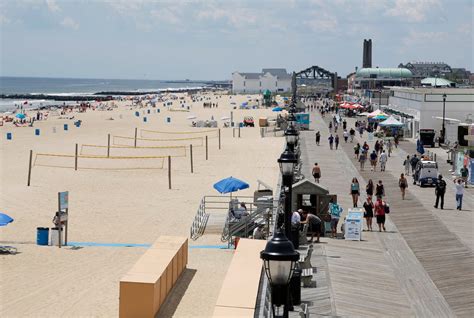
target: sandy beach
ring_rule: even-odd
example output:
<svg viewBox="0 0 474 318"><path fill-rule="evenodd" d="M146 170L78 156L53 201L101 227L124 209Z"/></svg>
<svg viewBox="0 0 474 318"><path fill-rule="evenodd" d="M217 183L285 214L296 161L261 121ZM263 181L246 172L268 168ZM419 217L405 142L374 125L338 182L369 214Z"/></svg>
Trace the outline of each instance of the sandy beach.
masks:
<svg viewBox="0 0 474 318"><path fill-rule="evenodd" d="M221 118L233 111L234 121L239 123L246 116L253 116L257 124L259 116L276 117L269 109L232 109L249 98L243 96L209 95L212 102L219 102L219 108L202 108L202 101L193 103L187 96L185 102L191 111L171 111L159 104L160 114L153 108L131 109L131 101L114 102L118 106L111 111L89 111L82 113L72 113L74 120L60 119L51 115L47 120L35 122L34 127L14 127L10 122L1 127L1 187L0 202L1 210L16 220L0 230L0 244L16 246L19 254L0 256L0 315L4 317L91 317L117 317L119 281L145 251L145 247L118 247L96 246L58 248L36 245L36 227L53 227L52 219L57 208L57 191L69 191L70 201L69 242L150 244L161 235L174 235L189 236L190 227L202 196L219 194L211 186L222 178L233 176L248 182L251 187L238 195L253 195L258 179L275 186L278 173L277 161L284 139L277 137L260 138L259 127L241 129L241 138L233 138L232 128L224 128ZM172 190L168 189L167 161L161 158L128 160L95 158L79 158L79 170L74 171L74 157L38 157L32 170L31 186L27 187L29 152L74 155L76 142L84 155L105 155L106 148L80 147L84 145L107 145L107 134L112 135L112 146L120 143L114 136L134 137L135 127L143 138L162 139L197 137L194 133L145 135L142 129L169 132L193 132L210 128L191 128L191 114L202 120L216 119L222 134L222 149L218 150L217 132L209 133L209 160L205 161L205 152L200 139L176 141L176 145L185 146L193 142L194 174L190 174L189 153L182 157L177 149L131 149L111 148L111 156L172 156ZM178 286L183 294L176 308L172 302L162 310L163 316L192 317L205 317L212 314L215 301L232 255L232 250L190 248L189 253L189 273L185 279L187 286ZM218 235L207 235L195 241L190 241L190 245L223 245ZM174 142L138 140L139 146L170 146ZM121 170L116 169L140 167L163 169ZM179 100L174 100L171 108L181 110ZM83 120L80 128L73 125L75 120ZM6 140L7 131L13 134L13 140ZM66 168L41 166L47 164L70 167ZM151 114L143 115L143 110L151 109ZM69 131L62 130L65 123L69 125ZM40 129L40 136L35 136L35 129ZM139 111L141 116L135 117L135 111ZM171 123L166 122L166 117L171 117Z"/></svg>

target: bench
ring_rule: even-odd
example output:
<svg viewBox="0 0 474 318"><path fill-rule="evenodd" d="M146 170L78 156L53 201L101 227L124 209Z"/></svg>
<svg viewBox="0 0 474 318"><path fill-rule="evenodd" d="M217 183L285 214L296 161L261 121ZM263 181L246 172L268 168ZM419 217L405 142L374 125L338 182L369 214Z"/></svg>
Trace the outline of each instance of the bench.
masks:
<svg viewBox="0 0 474 318"><path fill-rule="evenodd" d="M246 317L253 318L255 314L256 301L258 294L261 275L265 275L262 270L262 261L260 258L260 252L266 248L267 240L257 240L241 238L236 249L219 293L214 310L213 317Z"/></svg>
<svg viewBox="0 0 474 318"><path fill-rule="evenodd" d="M120 280L119 313L119 317L154 317L170 292L181 274L186 268L188 257L188 241L186 237L160 236L153 244L140 258L124 277Z"/></svg>
<svg viewBox="0 0 474 318"><path fill-rule="evenodd" d="M308 318L309 316L309 308L307 304L303 303L304 304L301 304L302 311L299 312L300 317L303 318Z"/></svg>
<svg viewBox="0 0 474 318"><path fill-rule="evenodd" d="M310 245L308 249L308 251L306 255L300 255L299 264L300 268L303 269L312 268L311 259L312 254L313 250L313 245Z"/></svg>
<svg viewBox="0 0 474 318"><path fill-rule="evenodd" d="M300 231L299 232L299 243L300 245L304 245L308 244L307 234L308 230L308 224L304 224L303 227L304 228Z"/></svg>
<svg viewBox="0 0 474 318"><path fill-rule="evenodd" d="M302 273L301 278L302 276L303 287L313 287L312 281L313 273L313 268L304 268L303 270L302 268Z"/></svg>

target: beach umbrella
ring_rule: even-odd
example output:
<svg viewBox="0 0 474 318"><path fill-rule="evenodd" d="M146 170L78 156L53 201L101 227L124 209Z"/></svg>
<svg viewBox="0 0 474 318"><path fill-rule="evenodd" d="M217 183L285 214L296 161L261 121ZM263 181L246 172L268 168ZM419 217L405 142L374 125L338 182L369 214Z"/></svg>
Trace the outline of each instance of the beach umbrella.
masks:
<svg viewBox="0 0 474 318"><path fill-rule="evenodd" d="M280 107L276 107L271 110L274 112L279 112L283 110L284 109Z"/></svg>
<svg viewBox="0 0 474 318"><path fill-rule="evenodd" d="M249 184L243 181L238 179L231 176L231 177L226 178L219 181L212 186L221 194L230 193L249 188Z"/></svg>
<svg viewBox="0 0 474 318"><path fill-rule="evenodd" d="M15 117L21 119L27 118L26 117L26 115L22 113L18 113Z"/></svg>
<svg viewBox="0 0 474 318"><path fill-rule="evenodd" d="M3 213L0 213L0 226L5 226L14 221L13 220L10 216L9 216Z"/></svg>
<svg viewBox="0 0 474 318"><path fill-rule="evenodd" d="M422 155L423 155L425 151L424 150L423 144L419 138L417 141L417 152L421 154Z"/></svg>

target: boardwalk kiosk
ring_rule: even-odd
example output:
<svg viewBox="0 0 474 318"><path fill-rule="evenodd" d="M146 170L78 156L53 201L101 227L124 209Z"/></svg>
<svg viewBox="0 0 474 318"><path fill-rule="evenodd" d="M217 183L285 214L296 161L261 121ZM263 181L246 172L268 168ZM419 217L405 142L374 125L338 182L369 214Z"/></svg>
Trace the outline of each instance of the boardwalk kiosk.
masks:
<svg viewBox="0 0 474 318"><path fill-rule="evenodd" d="M362 239L363 214L363 210L359 208L353 208L348 210L348 213L344 223L344 234L345 240L354 240L361 241Z"/></svg>
<svg viewBox="0 0 474 318"><path fill-rule="evenodd" d="M323 226L322 235L331 231L329 209L329 204L331 197L336 204L338 196L329 194L328 190L316 183L307 179L304 179L293 184L292 189L292 202L291 206L293 211L300 209L302 209L318 216L323 222Z"/></svg>

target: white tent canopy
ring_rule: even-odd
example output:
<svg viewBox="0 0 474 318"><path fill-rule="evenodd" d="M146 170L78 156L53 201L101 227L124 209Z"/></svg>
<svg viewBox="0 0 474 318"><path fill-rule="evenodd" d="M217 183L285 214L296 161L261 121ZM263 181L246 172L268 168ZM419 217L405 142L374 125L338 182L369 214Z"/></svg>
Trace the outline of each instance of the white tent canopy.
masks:
<svg viewBox="0 0 474 318"><path fill-rule="evenodd" d="M392 116L390 116L385 120L379 123L379 126L392 127L400 127L404 125L404 124L396 119Z"/></svg>

